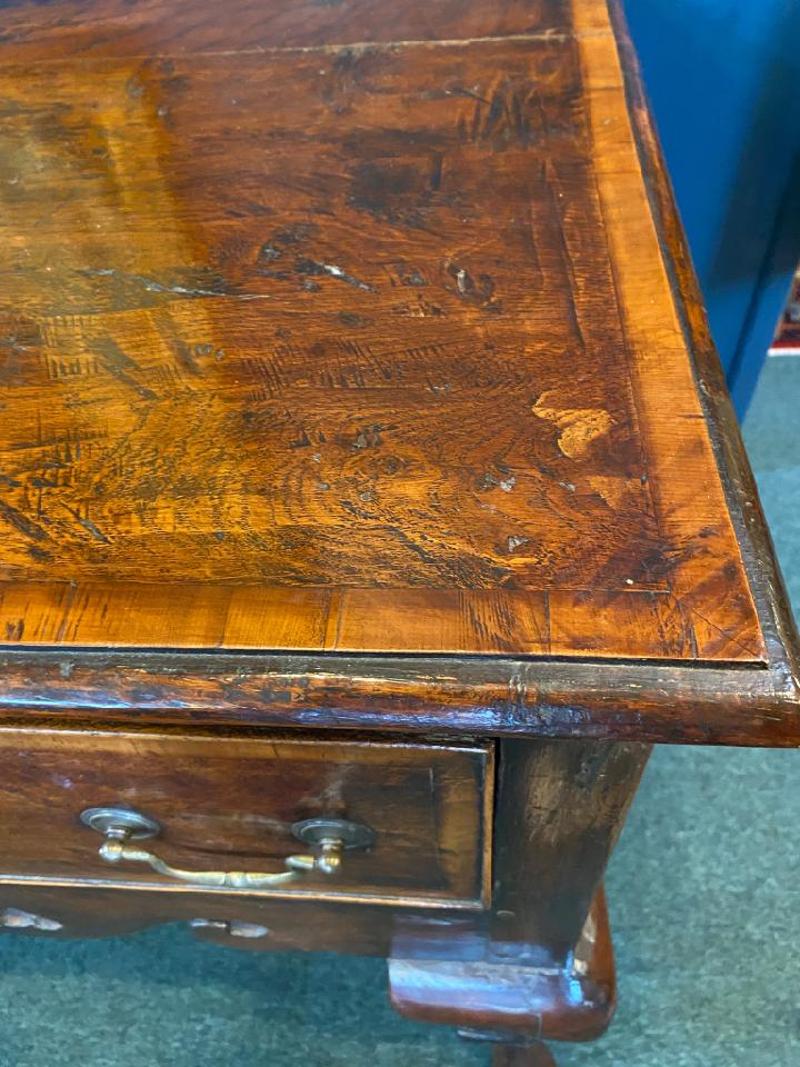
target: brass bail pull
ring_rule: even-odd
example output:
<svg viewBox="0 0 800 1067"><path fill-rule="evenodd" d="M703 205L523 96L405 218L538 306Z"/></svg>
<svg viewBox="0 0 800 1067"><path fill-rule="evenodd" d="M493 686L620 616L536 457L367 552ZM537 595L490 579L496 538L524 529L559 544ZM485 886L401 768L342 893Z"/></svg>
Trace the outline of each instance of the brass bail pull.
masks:
<svg viewBox="0 0 800 1067"><path fill-rule="evenodd" d="M159 836L161 829L160 823L140 813L122 808L90 808L82 812L80 817L83 824L103 835L104 840L99 849L99 856L107 863L133 862L145 864L161 875L196 886L239 889L256 889L280 886L297 880L304 873L317 873L332 877L341 870L343 855L347 850L365 850L373 844L374 834L367 826L338 819L313 818L296 823L291 827L293 836L313 848L311 853L289 855L284 861L285 870L272 873L241 871L188 870L171 866L153 852L137 846L133 842Z"/></svg>

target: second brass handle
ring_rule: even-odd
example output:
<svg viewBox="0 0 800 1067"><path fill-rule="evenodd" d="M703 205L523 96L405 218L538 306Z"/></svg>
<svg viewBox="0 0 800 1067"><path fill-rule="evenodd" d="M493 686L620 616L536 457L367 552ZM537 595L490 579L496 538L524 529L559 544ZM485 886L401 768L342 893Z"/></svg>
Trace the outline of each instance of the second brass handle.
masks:
<svg viewBox="0 0 800 1067"><path fill-rule="evenodd" d="M295 837L314 848L314 853L289 855L284 861L286 870L273 873L242 871L189 870L172 866L154 853L135 844L136 839L157 837L161 828L157 822L137 812L122 808L91 808L81 813L81 822L104 835L105 839L99 849L99 856L108 863L133 862L146 864L157 873L197 886L242 889L253 889L273 887L293 882L306 871L334 876L340 869L344 852L349 849L366 849L373 843L374 835L368 827L343 820L318 818L294 824L292 830Z"/></svg>

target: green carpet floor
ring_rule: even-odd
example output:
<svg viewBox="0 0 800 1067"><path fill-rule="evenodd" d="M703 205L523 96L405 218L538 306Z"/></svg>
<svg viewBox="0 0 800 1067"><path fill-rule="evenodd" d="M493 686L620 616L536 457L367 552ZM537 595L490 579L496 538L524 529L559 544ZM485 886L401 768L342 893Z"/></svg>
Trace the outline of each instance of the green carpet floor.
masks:
<svg viewBox="0 0 800 1067"><path fill-rule="evenodd" d="M608 877L620 977L620 1010L608 1036L595 1045L557 1047L560 1067L798 1067L800 1063L800 852L795 831L800 823L800 755L790 752L661 748L654 755ZM414 1025L395 1016L386 1004L384 963L378 961L289 954L240 953L195 943L185 928L165 927L125 939L90 942L59 942L8 937L0 939L0 1067L230 1067L246 1064L250 1067L457 1067L487 1063L486 1050L460 1043L453 1032ZM794 604L800 604L800 358L769 361L746 425L747 441Z"/></svg>

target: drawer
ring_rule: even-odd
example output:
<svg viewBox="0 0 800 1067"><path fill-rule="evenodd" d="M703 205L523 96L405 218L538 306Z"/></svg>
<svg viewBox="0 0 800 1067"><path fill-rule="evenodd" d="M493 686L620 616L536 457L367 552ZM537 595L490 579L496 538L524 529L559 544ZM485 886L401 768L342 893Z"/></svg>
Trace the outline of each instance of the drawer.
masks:
<svg viewBox="0 0 800 1067"><path fill-rule="evenodd" d="M89 734L57 730L1 730L0 735L0 881L106 885L339 900L367 900L377 903L479 908L486 902L489 886L493 757L492 745L443 745L360 741L346 742L280 736L252 738L122 732Z"/></svg>

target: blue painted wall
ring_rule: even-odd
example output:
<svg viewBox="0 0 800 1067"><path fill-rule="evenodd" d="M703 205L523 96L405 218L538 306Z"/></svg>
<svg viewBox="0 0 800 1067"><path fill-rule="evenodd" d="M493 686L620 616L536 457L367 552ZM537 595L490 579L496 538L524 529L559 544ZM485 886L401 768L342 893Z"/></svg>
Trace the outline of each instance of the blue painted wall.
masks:
<svg viewBox="0 0 800 1067"><path fill-rule="evenodd" d="M800 252L800 0L625 0L625 7L709 313L712 331L727 371L737 409L743 414L781 311Z"/></svg>

